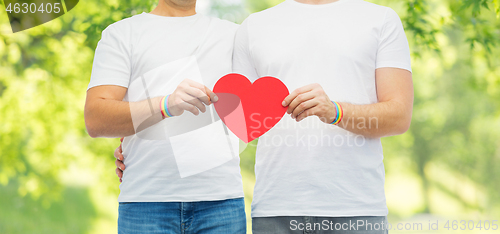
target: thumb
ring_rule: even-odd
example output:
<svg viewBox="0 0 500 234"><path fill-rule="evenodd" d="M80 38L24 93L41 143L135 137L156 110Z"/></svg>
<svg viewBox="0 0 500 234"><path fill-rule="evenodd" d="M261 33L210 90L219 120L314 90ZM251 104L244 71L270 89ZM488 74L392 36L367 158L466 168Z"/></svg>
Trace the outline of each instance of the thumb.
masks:
<svg viewBox="0 0 500 234"><path fill-rule="evenodd" d="M207 87L205 85L205 91L211 102L217 102L218 100L218 99L217 95L213 92Z"/></svg>

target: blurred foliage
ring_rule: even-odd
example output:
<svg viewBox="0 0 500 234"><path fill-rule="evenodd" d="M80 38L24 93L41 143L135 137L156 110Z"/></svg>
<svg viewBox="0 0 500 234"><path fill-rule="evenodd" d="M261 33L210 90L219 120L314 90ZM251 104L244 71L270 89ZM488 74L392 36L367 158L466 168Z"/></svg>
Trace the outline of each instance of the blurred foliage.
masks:
<svg viewBox="0 0 500 234"><path fill-rule="evenodd" d="M92 202L89 198L88 188L65 188L61 193L62 201L54 204L49 208L43 208L34 200L28 197L20 197L16 188L20 185L16 183L11 183L3 188L0 197L3 201L10 201L8 202L0 202L0 210L9 212L0 212L0 232L6 234L22 233L37 234L69 234L68 230L73 231L70 233L88 233L91 228L89 224L96 217L97 213Z"/></svg>
<svg viewBox="0 0 500 234"><path fill-rule="evenodd" d="M395 177L410 174L416 178L417 198L411 200L410 193L401 198L415 205L404 210L388 201L391 212L400 216L422 212L441 213L439 196L454 201L460 212L478 212L491 215L500 213L500 196L497 189L500 180L500 69L499 43L500 39L500 0L410 0L406 1L386 0L370 0L375 3L391 7L397 11L403 22L411 46L415 89L415 105L411 129L404 135L383 139L388 186ZM151 10L156 4L157 0L112 0L108 1L86 0L80 2L72 11L53 21L26 31L10 35L6 14L0 14L0 197L0 209L19 210L12 216L30 215L37 216L36 211L23 211L16 203L45 209L54 214L58 212L85 219L60 206L69 206L70 197L83 195L86 188L116 195L118 190L112 154L119 141L115 139L92 139L86 134L83 115L86 88L89 81L94 51L103 29L112 23L135 14ZM240 23L250 12L260 11L278 4L281 0L247 0L243 6L239 1L225 0L211 0L210 14ZM255 146L251 146L241 155L246 194L251 200ZM10 222L1 211L0 226L13 229L0 229L1 233L10 233L20 223ZM90 203L83 197L80 208L89 207L81 214L96 215ZM76 224L75 233L84 233L87 229ZM70 223L75 221L62 219L61 222ZM388 198L392 190L388 187Z"/></svg>

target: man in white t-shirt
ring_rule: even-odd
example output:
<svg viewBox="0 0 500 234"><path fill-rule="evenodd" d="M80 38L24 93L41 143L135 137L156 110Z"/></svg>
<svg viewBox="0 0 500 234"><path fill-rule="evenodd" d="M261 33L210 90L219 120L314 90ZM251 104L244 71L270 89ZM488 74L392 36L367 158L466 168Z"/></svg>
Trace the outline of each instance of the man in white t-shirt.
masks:
<svg viewBox="0 0 500 234"><path fill-rule="evenodd" d="M384 189L385 172L383 162L383 154L380 138L404 133L409 127L411 119L413 95L409 46L399 17L392 9L359 0L287 0L277 6L249 16L238 29L235 40L233 59L233 72L245 75L252 81L264 76L273 76L282 80L292 92L283 102L291 116L286 116L271 130L259 138L256 155L256 181L252 206L253 233L329 233L337 231L343 233L387 233L387 211ZM315 115L320 118L308 117Z"/></svg>
<svg viewBox="0 0 500 234"><path fill-rule="evenodd" d="M225 128L210 104L219 98L210 90L219 77L231 72L232 49L237 25L233 23L195 13L195 0L160 0L158 6L150 13L144 13L116 22L105 29L96 49L91 78L88 88L85 109L85 121L89 135L93 137L123 137L123 162L128 165L120 187L119 204L118 233L246 233L246 220L238 153L238 139Z"/></svg>
<svg viewBox="0 0 500 234"><path fill-rule="evenodd" d="M292 92L283 102L291 116L286 116L271 130L259 138L256 154L256 181L252 206L252 220L254 233L317 233L337 231L344 233L386 233L386 216L388 212L385 199L383 153L380 138L404 133L410 125L413 102L413 90L409 47L401 21L392 9L359 0L287 0L275 7L250 15L242 24L236 34L233 58L233 72L245 75L252 81L264 76L274 76L283 81Z"/></svg>

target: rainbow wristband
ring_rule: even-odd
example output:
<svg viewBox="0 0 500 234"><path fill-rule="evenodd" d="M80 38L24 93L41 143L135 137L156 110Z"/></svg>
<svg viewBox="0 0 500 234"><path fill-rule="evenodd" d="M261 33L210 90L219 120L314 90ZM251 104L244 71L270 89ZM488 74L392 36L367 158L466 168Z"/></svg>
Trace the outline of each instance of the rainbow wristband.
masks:
<svg viewBox="0 0 500 234"><path fill-rule="evenodd" d="M162 116L165 118L169 118L174 116L172 115L171 115L168 109L168 99L170 95L167 95L161 99L160 105Z"/></svg>
<svg viewBox="0 0 500 234"><path fill-rule="evenodd" d="M335 120L330 124L336 125L342 120L343 116L343 110L340 104L334 101L331 102L335 105L335 106L337 113Z"/></svg>
<svg viewBox="0 0 500 234"><path fill-rule="evenodd" d="M160 107L161 113L163 117L164 118L168 118L168 117L164 108L164 101L166 96L165 96L161 99L160 103Z"/></svg>

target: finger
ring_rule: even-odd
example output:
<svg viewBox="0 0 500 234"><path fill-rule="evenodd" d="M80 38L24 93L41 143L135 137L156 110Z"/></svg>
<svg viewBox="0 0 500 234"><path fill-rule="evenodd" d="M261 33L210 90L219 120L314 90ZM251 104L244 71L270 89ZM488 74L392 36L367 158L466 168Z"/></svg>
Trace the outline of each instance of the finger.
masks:
<svg viewBox="0 0 500 234"><path fill-rule="evenodd" d="M309 85L302 87L295 90L291 93L283 100L282 105L285 107L289 105L292 101L294 99L299 95L305 92L312 90L313 85Z"/></svg>
<svg viewBox="0 0 500 234"><path fill-rule="evenodd" d="M179 104L179 107L184 110L188 111L194 114L195 115L199 115L199 110L194 106L187 102L183 101L181 101L183 102Z"/></svg>
<svg viewBox="0 0 500 234"><path fill-rule="evenodd" d="M192 87L185 93L187 93L193 97L197 98L198 99L204 103L206 105L210 105L210 100L208 95L205 91L205 87L204 85L202 89L198 89L197 87Z"/></svg>
<svg viewBox="0 0 500 234"><path fill-rule="evenodd" d="M291 113L292 118L296 119L298 115L305 111L306 110L310 109L316 106L319 102L315 99L312 99L301 103L294 109L292 115Z"/></svg>
<svg viewBox="0 0 500 234"><path fill-rule="evenodd" d="M312 109L308 109L299 114L296 118L296 121L299 122L306 118L306 117L314 115L314 109L316 108L310 108Z"/></svg>
<svg viewBox="0 0 500 234"><path fill-rule="evenodd" d="M120 142L123 142L124 138L123 136L121 139L120 137Z"/></svg>
<svg viewBox="0 0 500 234"><path fill-rule="evenodd" d="M126 170L125 169L125 164L123 162L119 160L115 160L115 163L116 167L122 171Z"/></svg>
<svg viewBox="0 0 500 234"><path fill-rule="evenodd" d="M287 113L293 113L295 109L296 109L298 105L306 101L313 99L316 96L311 92L307 92L299 95L294 99L291 102L288 106Z"/></svg>
<svg viewBox="0 0 500 234"><path fill-rule="evenodd" d="M123 172L119 169L117 167L115 171L117 176L119 177L120 181L120 183L123 176Z"/></svg>
<svg viewBox="0 0 500 234"><path fill-rule="evenodd" d="M218 96L207 87L205 85L205 91L208 95L210 99L211 102L217 102L218 100Z"/></svg>
<svg viewBox="0 0 500 234"><path fill-rule="evenodd" d="M119 160L122 160L123 162L124 157L122 153L121 143L120 146L115 149L114 153L114 157Z"/></svg>
<svg viewBox="0 0 500 234"><path fill-rule="evenodd" d="M206 111L206 107L205 106L199 99L189 95L186 94L180 98L185 102L188 103L193 106L194 106L200 110L200 111L204 113Z"/></svg>
<svg viewBox="0 0 500 234"><path fill-rule="evenodd" d="M207 94L209 103L210 105L212 97L210 96L210 92L211 92L209 88L205 86L204 87L205 93Z"/></svg>
<svg viewBox="0 0 500 234"><path fill-rule="evenodd" d="M292 93L291 93L283 100L282 105L283 106L285 107L289 105L299 94L295 89Z"/></svg>
<svg viewBox="0 0 500 234"><path fill-rule="evenodd" d="M193 88L188 91L189 94L201 100L201 101L207 105L210 105L210 99L209 95L206 91L206 87L202 84L191 80L188 80L188 84Z"/></svg>

